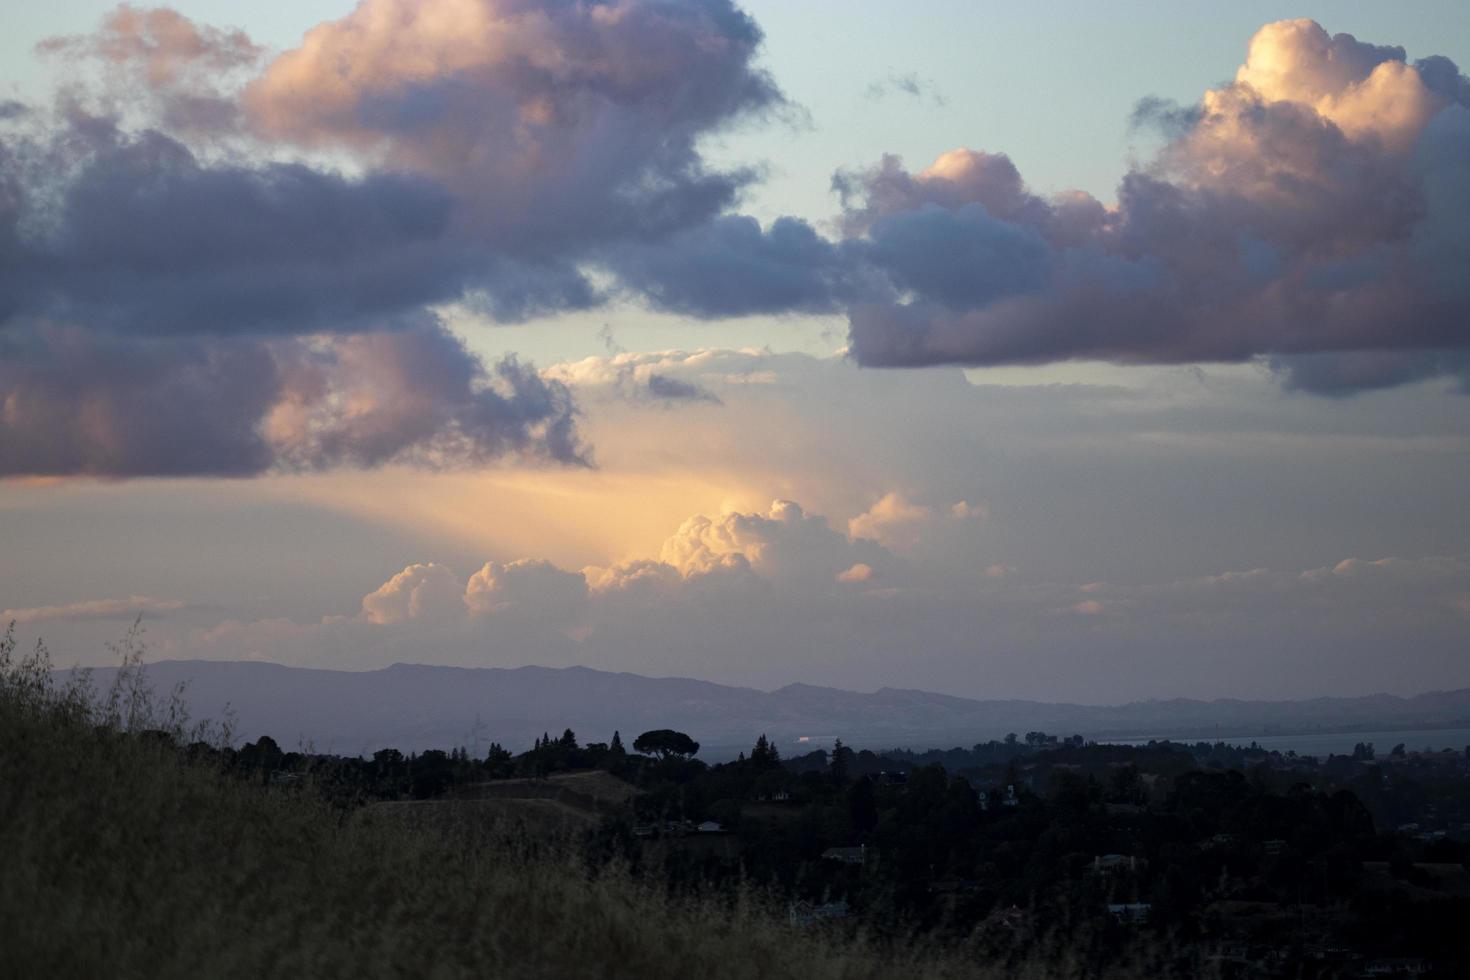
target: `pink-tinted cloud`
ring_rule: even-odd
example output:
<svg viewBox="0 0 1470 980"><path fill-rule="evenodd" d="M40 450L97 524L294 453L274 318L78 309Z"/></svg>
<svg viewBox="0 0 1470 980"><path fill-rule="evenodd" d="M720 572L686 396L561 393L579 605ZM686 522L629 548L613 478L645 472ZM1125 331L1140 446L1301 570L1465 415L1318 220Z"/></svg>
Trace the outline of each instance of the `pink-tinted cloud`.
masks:
<svg viewBox="0 0 1470 980"><path fill-rule="evenodd" d="M265 52L244 31L203 26L168 8L141 8L124 3L106 15L96 33L49 38L37 46L41 54L60 58L81 69L93 63L101 67L104 85L99 97L116 105L136 101L163 126L181 132L226 132L236 127L239 112L229 90L229 82L256 64Z"/></svg>
<svg viewBox="0 0 1470 980"><path fill-rule="evenodd" d="M1197 107L1168 116L1170 138L1152 165L1124 178L1115 210L1076 193L1046 200L1028 192L1006 158L967 150L944 154L927 170L911 175L891 158L869 173L843 176L849 233L863 233L875 257L908 298L856 306L850 316L852 351L861 362L878 365L1029 363L1077 358L1143 362L1234 361L1270 355L1295 385L1320 389L1394 383L1464 366L1449 352L1470 346L1465 330L1470 293L1441 271L1466 260L1463 210L1454 206L1470 192L1470 114L1459 72L1438 63L1408 65L1401 50L1363 45L1347 35L1330 36L1310 20L1267 25L1256 35L1234 83L1207 92ZM1336 370L1322 360L1355 359L1357 368ZM1297 370L1302 355L1318 358Z"/></svg>
<svg viewBox="0 0 1470 980"><path fill-rule="evenodd" d="M125 599L95 599L48 606L8 609L0 612L0 625L14 623L22 625L45 621L131 617L146 614L164 614L184 609L184 603L178 600L153 598L145 596L132 596Z"/></svg>
<svg viewBox="0 0 1470 980"><path fill-rule="evenodd" d="M747 175L709 171L694 146L702 133L781 103L773 81L751 64L762 35L752 20L726 0L674 4L633 0L594 4L501 0L367 0L346 17L314 27L299 47L280 56L246 90L243 101L254 129L265 138L309 146L344 148L397 169L432 175L450 187L468 210L461 216L467 231L514 249L580 248L594 241L657 235L712 216L728 204Z"/></svg>
<svg viewBox="0 0 1470 980"><path fill-rule="evenodd" d="M576 428L576 409L568 389L510 358L487 366L433 318L370 334L274 339L134 339L51 325L37 326L31 333L0 339L0 476L41 475L145 476L192 475L247 476L272 471L406 463L435 467L478 465L499 459L586 464L587 457Z"/></svg>
<svg viewBox="0 0 1470 980"><path fill-rule="evenodd" d="M251 78L261 51L245 34L203 27L172 11L120 7L91 35L54 39L41 45L79 73L51 107L6 107L0 119L0 387L0 474L252 474L275 468L411 462L461 466L514 456L583 463L568 390L509 359L488 369L438 326L421 327L437 304L458 301L503 320L590 306L601 298L581 267L607 246L657 239L702 223L730 204L752 175L708 167L696 146L705 134L784 104L772 81L753 62L762 34L729 0L571 4L534 0L371 0L340 20L321 25ZM666 378L649 378L647 396L664 403L707 398ZM302 149L324 151L332 166L303 161Z"/></svg>
<svg viewBox="0 0 1470 980"><path fill-rule="evenodd" d="M1305 20L1265 25L1254 38L1235 80L1205 93L1197 105L1179 108L1151 99L1142 101L1135 122L1158 128L1166 140L1154 159L1126 174L1111 207L1077 190L1046 197L1033 192L1005 154L959 147L915 172L890 155L868 170L841 170L832 182L842 201L841 238L830 241L805 222L783 218L764 230L738 216L609 258L609 267L658 306L693 315L846 310L851 356L868 366L1031 364L1079 359L1140 363L1269 361L1289 386L1330 393L1388 386L1447 373L1470 379L1470 293L1462 273L1470 258L1470 82L1444 57L1408 63L1402 49L1365 44Z"/></svg>
<svg viewBox="0 0 1470 980"><path fill-rule="evenodd" d="M362 600L362 615L374 624L391 624L419 618L443 618L463 612L463 587L454 572L442 564L430 563L409 565Z"/></svg>

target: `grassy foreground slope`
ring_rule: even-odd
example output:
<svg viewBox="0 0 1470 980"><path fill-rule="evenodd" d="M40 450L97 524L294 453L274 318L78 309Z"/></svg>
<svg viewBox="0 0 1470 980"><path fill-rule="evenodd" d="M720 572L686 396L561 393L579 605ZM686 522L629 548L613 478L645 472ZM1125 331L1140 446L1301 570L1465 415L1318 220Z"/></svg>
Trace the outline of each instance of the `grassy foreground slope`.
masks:
<svg viewBox="0 0 1470 980"><path fill-rule="evenodd" d="M1075 975L1062 957L1044 970L1012 964L1002 972L960 952L876 945L850 935L795 931L762 901L674 898L619 871L591 872L561 848L470 817L430 828L382 816L380 809L344 807L310 791L241 780L182 748L205 732L186 730L176 704L163 710L135 683L96 700L81 689L55 690L43 655L16 663L9 642L0 645L0 975L8 977L776 977L827 978Z"/></svg>

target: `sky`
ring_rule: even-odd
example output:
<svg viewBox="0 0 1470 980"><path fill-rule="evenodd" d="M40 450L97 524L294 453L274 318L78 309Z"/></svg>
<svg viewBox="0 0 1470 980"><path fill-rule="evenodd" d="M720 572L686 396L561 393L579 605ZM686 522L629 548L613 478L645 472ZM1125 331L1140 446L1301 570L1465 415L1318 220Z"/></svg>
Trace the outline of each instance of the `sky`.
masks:
<svg viewBox="0 0 1470 980"><path fill-rule="evenodd" d="M1470 21L1460 4L1052 4L443 0L119 6L81 1L0 12L0 609L24 644L43 638L58 664L99 664L138 615L154 658L257 659L347 670L416 662L477 666L572 665L773 688L792 682L1099 703L1173 697L1307 697L1470 687L1470 276Z"/></svg>

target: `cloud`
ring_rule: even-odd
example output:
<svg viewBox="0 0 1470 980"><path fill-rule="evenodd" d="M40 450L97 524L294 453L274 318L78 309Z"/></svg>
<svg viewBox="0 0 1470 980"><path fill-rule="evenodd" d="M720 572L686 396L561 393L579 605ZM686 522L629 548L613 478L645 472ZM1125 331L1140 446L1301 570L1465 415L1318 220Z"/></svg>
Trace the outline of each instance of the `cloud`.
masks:
<svg viewBox="0 0 1470 980"><path fill-rule="evenodd" d="M947 105L948 101L932 80L922 78L912 71L904 73L892 73L869 84L863 95L868 101L875 102L882 100L890 95L906 96L917 99L926 99L938 108Z"/></svg>
<svg viewBox="0 0 1470 980"><path fill-rule="evenodd" d="M650 373L647 380L647 391L652 397L668 401L702 401L717 404L723 404L718 396L694 384L657 373Z"/></svg>
<svg viewBox="0 0 1470 980"><path fill-rule="evenodd" d="M117 618L131 618L143 614L165 614L184 609L183 601L142 596L132 596L125 599L104 599L86 600L57 605L25 608L7 609L0 613L0 624L15 623L21 625L39 622L66 620Z"/></svg>
<svg viewBox="0 0 1470 980"><path fill-rule="evenodd" d="M687 577L745 566L781 585L801 586L830 582L839 572L865 557L869 564L882 565L887 554L871 542L851 540L833 529L822 516L807 513L798 503L777 499L765 514L732 512L716 518L701 515L689 518L661 547L660 559Z"/></svg>
<svg viewBox="0 0 1470 980"><path fill-rule="evenodd" d="M583 573L564 571L546 560L516 560L507 564L488 562L470 578L464 593L464 603L474 614L500 616L515 615L528 618L540 623L558 625L572 622L577 618L588 597L588 585Z"/></svg>
<svg viewBox="0 0 1470 980"><path fill-rule="evenodd" d="M909 502L901 493L894 491L883 496L867 511L851 519L848 524L849 534L855 539L867 539L879 542L886 547L902 550L914 545L922 529L934 516L929 508Z"/></svg>
<svg viewBox="0 0 1470 980"><path fill-rule="evenodd" d="M661 309L703 317L799 312L814 313L835 311L842 299L858 289L853 266L837 245L820 236L806 221L782 216L764 230L754 218L727 214L664 241L628 246L606 256L606 264L624 284Z"/></svg>
<svg viewBox="0 0 1470 980"><path fill-rule="evenodd" d="M915 173L890 154L870 169L839 170L832 181L843 207L834 241L798 219L782 218L764 229L751 218L731 215L607 259L609 269L658 308L700 317L843 310L849 319L849 353L863 366L1010 365L1089 359L1125 363L1268 362L1288 388L1331 394L1399 384L1445 374L1468 376L1460 355L1470 344L1464 325L1470 301L1462 271L1470 257L1470 83L1447 58L1406 62L1403 49L1365 44L1303 20L1265 25L1255 36L1235 80L1205 93L1197 105L1177 108L1154 98L1140 103L1133 125L1156 127L1165 139L1155 158L1125 175L1111 207L1078 190L1045 196L1033 192L1005 153L952 149Z"/></svg>
<svg viewBox="0 0 1470 980"><path fill-rule="evenodd" d="M352 179L300 165L203 163L185 144L156 131L128 134L106 119L74 117L60 121L44 141L18 140L1 145L0 175L9 170L17 194L13 222L25 231L14 244L20 274L0 284L0 309L11 314L73 321L97 330L138 335L206 336L340 332L367 329L380 318L457 297L470 281L471 253L446 238L452 200L440 186L413 176L385 174Z"/></svg>
<svg viewBox="0 0 1470 980"><path fill-rule="evenodd" d="M1162 122L1167 141L1153 163L1124 177L1115 209L1076 193L1044 199L1027 190L1011 162L999 155L957 149L915 175L889 156L873 171L839 174L847 233L870 245L866 255L902 290L901 298L854 305L850 315L850 351L864 365L1033 363L1080 358L1159 363L1272 359L1291 387L1327 392L1398 383L1464 368L1450 352L1470 343L1462 328L1470 298L1443 262L1463 262L1467 242L1462 202L1470 192L1470 120L1464 78L1443 58L1408 64L1401 49L1362 44L1348 35L1329 36L1311 20L1269 24L1256 34L1235 82L1207 92L1197 108L1177 112L1151 102L1137 118ZM1329 367L1323 358L1352 358Z"/></svg>
<svg viewBox="0 0 1470 980"><path fill-rule="evenodd" d="M687 365L682 351L633 353L620 352L609 357L592 356L576 362L564 362L552 365L545 371L548 378L565 384L582 394L594 393L636 405L658 405L664 407L681 403L723 405L723 400L708 387L704 380L691 377L683 370Z"/></svg>
<svg viewBox="0 0 1470 980"><path fill-rule="evenodd" d="M102 67L105 97L115 100L137 99L167 128L185 131L229 131L236 123L237 109L220 84L257 63L265 52L242 31L203 27L168 8L141 9L125 3L105 15L100 28L93 34L47 38L38 45L39 53L60 57L78 69L92 63Z"/></svg>
<svg viewBox="0 0 1470 980"><path fill-rule="evenodd" d="M533 252L662 234L705 220L729 205L750 174L707 169L695 146L702 135L738 120L776 110L784 103L772 79L752 64L762 36L754 22L728 0L673 4L636 0L591 5L521 0L367 0L345 17L309 31L301 46L278 57L248 86L242 99L252 127L264 138L379 157L391 168L433 175L455 191L478 235L509 251Z"/></svg>
<svg viewBox="0 0 1470 980"><path fill-rule="evenodd" d="M440 468L484 464L507 457L579 465L589 460L576 426L576 408L566 387L509 358L488 367L435 319L424 318L378 333L308 338L191 340L121 337L43 323L28 332L0 337L0 475L180 476L185 475L248 476L268 472L404 463Z"/></svg>
<svg viewBox="0 0 1470 980"><path fill-rule="evenodd" d="M637 0L592 5L526 0L368 0L344 18L314 27L298 47L271 59L244 33L201 26L170 10L120 7L93 34L53 38L40 46L75 73L48 107L6 105L0 143L0 342L8 356L0 374L6 405L0 474L247 475L282 467L370 466L389 461L475 466L507 455L583 463L567 389L510 360L487 369L438 327L416 327L449 301L501 320L519 320L603 302L586 272L606 250L649 243L704 224L733 202L753 173L707 166L697 146L712 131L784 110L784 97L754 61L762 34L729 0L674 4ZM648 380L652 400L708 400L676 384Z"/></svg>
<svg viewBox="0 0 1470 980"><path fill-rule="evenodd" d="M398 661L407 647L421 660L471 665L580 664L651 674L677 673L773 687L797 678L859 688L899 682L984 696L1050 696L1090 702L1223 691L1246 696L1322 693L1324 667L1355 684L1336 693L1361 693L1371 684L1402 691L1449 685L1461 673L1470 562L1464 555L1345 560L1304 570L1258 568L1187 578L1135 582L1047 580L993 564L973 550L934 569L887 560L882 573L870 561L840 561L861 554L883 561L877 546L836 533L824 519L786 501L764 512L689 518L666 542L658 558L640 557L609 567L570 571L540 559L487 563L462 589L453 573L439 565L411 565L362 602L365 614L298 625L279 620L228 624L192 635L187 652L220 658L255 652L273 659L362 668ZM1408 637L1421 655L1411 663L1383 659L1385 644Z"/></svg>
<svg viewBox="0 0 1470 980"><path fill-rule="evenodd" d="M463 587L453 572L445 566L433 562L408 566L362 600L362 615L370 622L377 624L391 624L413 619L447 616L463 612Z"/></svg>

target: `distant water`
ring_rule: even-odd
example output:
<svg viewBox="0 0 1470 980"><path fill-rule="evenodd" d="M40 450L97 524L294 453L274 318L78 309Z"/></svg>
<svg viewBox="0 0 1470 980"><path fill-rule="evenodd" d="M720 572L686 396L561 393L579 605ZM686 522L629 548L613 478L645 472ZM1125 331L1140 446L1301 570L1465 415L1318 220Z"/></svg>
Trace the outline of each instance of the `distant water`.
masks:
<svg viewBox="0 0 1470 980"><path fill-rule="evenodd" d="M1283 752L1294 751L1298 754L1324 757L1330 754L1346 755L1351 753L1355 744L1361 742L1372 743L1378 756L1387 755L1392 748L1401 743L1410 751L1449 748L1463 752L1470 743L1470 727L1405 731L1376 731L1282 735L1167 736L1163 735L1098 739L1107 744L1142 745L1150 741L1168 740L1192 743L1199 741L1216 742L1245 746L1254 743L1265 749Z"/></svg>

